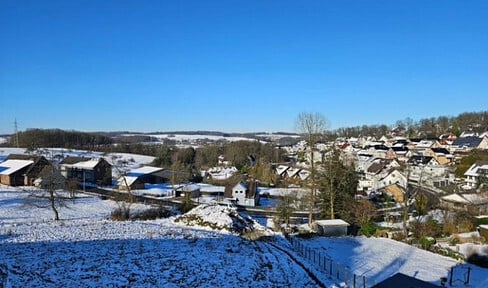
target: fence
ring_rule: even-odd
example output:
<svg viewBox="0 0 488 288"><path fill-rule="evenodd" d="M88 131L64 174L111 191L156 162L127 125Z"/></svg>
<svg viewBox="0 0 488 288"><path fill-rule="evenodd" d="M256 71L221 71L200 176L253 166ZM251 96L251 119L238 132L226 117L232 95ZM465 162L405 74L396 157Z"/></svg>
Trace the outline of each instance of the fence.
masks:
<svg viewBox="0 0 488 288"><path fill-rule="evenodd" d="M360 274L353 271L347 266L333 259L326 253L306 246L298 238L287 235L287 238L290 242L295 252L307 260L320 271L324 272L329 279L335 279L344 283L345 283L346 287L355 288L362 288L371 287L378 283L373 279L367 279L365 273ZM471 273L472 268L468 265L459 265L451 267L446 276L441 278L441 285L448 285L448 287L464 287L469 286Z"/></svg>
<svg viewBox="0 0 488 288"><path fill-rule="evenodd" d="M368 283L366 276L357 274L347 266L333 259L327 254L312 248L306 246L298 239L294 237L288 237L289 240L294 250L304 258L307 260L320 271L324 272L329 279L335 279L344 282L347 287L358 288L364 288L373 286L376 283Z"/></svg>

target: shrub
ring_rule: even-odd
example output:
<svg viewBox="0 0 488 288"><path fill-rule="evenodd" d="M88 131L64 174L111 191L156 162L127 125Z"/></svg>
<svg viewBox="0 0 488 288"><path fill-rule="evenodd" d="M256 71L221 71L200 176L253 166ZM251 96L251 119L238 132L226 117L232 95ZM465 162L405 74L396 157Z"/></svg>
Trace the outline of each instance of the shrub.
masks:
<svg viewBox="0 0 488 288"><path fill-rule="evenodd" d="M434 238L430 237L424 237L426 236L419 238L419 243L423 249L427 250L431 249L429 248L436 243L436 240Z"/></svg>
<svg viewBox="0 0 488 288"><path fill-rule="evenodd" d="M362 235L369 237L375 234L376 231L378 227L377 225L371 222L369 222L364 224L363 224L359 230L359 234Z"/></svg>
<svg viewBox="0 0 488 288"><path fill-rule="evenodd" d="M152 220L160 218L167 218L171 216L171 211L165 207L160 206L162 207L155 208L151 208L138 213L134 215L133 215L132 219L135 220Z"/></svg>
<svg viewBox="0 0 488 288"><path fill-rule="evenodd" d="M460 239L456 237L454 237L449 240L449 244L450 246L454 246L460 243Z"/></svg>
<svg viewBox="0 0 488 288"><path fill-rule="evenodd" d="M126 221L130 219L130 206L124 203L115 209L111 212L110 217L111 220L120 221Z"/></svg>

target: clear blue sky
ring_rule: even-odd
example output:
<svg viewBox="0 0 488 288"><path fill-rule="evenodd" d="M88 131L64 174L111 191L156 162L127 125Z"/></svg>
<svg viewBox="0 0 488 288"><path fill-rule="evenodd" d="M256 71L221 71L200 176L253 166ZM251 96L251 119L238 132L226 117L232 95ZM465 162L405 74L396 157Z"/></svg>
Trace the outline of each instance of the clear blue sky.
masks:
<svg viewBox="0 0 488 288"><path fill-rule="evenodd" d="M114 130L149 131L190 130L212 130L232 132L267 131L293 131L297 114L301 112L319 112L329 119L332 128L380 123L391 124L407 117L415 119L444 115L454 116L462 112L488 110L488 1L263 1L259 0L227 1L47 1L1 0L0 5L0 133L12 133L15 117L20 130L31 128L57 128L87 131Z"/></svg>

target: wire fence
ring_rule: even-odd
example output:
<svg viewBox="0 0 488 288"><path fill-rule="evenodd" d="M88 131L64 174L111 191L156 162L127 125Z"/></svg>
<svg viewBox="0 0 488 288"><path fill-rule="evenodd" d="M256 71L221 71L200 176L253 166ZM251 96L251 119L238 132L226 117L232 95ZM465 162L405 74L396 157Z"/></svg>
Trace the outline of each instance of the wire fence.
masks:
<svg viewBox="0 0 488 288"><path fill-rule="evenodd" d="M362 269L354 271L348 266L336 261L326 253L318 249L315 249L307 246L298 238L287 235L287 237L293 248L301 257L305 259L319 271L323 272L328 279L334 279L345 284L346 287L353 288L368 288L377 284L375 279L371 278L366 275L372 268L364 264ZM447 274L447 277L441 277L441 283L442 287L464 287L469 286L471 273L472 268L468 265L458 265L451 267Z"/></svg>
<svg viewBox="0 0 488 288"><path fill-rule="evenodd" d="M356 288L364 288L372 286L377 283L369 283L367 278L364 273L360 274L355 271L352 271L351 268L333 259L324 252L314 249L303 244L303 242L294 237L287 237L295 251L302 257L309 261L309 263L316 267L318 271L325 273L325 276L330 279L334 279L343 282L347 287Z"/></svg>

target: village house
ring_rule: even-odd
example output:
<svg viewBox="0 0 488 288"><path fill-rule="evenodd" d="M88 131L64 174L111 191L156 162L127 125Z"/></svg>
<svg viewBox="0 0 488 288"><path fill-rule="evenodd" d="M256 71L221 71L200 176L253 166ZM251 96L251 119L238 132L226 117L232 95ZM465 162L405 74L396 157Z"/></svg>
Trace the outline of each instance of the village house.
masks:
<svg viewBox="0 0 488 288"><path fill-rule="evenodd" d="M24 185L24 179L25 173L29 170L30 166L35 162L31 160L21 160L13 159L11 160L7 160L1 163L0 164L0 183L5 185L12 186L20 186Z"/></svg>
<svg viewBox="0 0 488 288"><path fill-rule="evenodd" d="M455 151L456 152L468 152L474 149L487 149L488 147L488 137L483 137L481 138L477 136L470 136L466 137L460 137L458 138L454 141L453 142L451 146Z"/></svg>
<svg viewBox="0 0 488 288"><path fill-rule="evenodd" d="M394 157L399 161L404 162L408 161L408 160L412 154L407 146L399 143L392 146L391 148L395 155Z"/></svg>
<svg viewBox="0 0 488 288"><path fill-rule="evenodd" d="M395 202L399 203L403 203L405 194L405 192L404 188L403 188L397 184L392 184L379 189L379 192L386 194L392 197Z"/></svg>
<svg viewBox="0 0 488 288"><path fill-rule="evenodd" d="M395 152L389 147L383 144L373 144L375 145L370 145L366 146L363 150L368 154L374 155L372 156L376 158L389 159L394 159L395 157Z"/></svg>
<svg viewBox="0 0 488 288"><path fill-rule="evenodd" d="M159 167L144 166L139 168L129 170L125 175L120 177L117 182L118 189L127 190L128 188L133 189L145 189L145 184L157 184L164 183L168 181L168 176L164 169Z"/></svg>
<svg viewBox="0 0 488 288"><path fill-rule="evenodd" d="M178 197L188 197L193 199L197 198L201 196L201 190L199 185L193 184L186 184L188 185L183 185L175 189L175 196Z"/></svg>
<svg viewBox="0 0 488 288"><path fill-rule="evenodd" d="M450 132L443 134L439 136L439 140L438 140L441 145L446 145L450 146L457 138L457 137L454 133Z"/></svg>
<svg viewBox="0 0 488 288"><path fill-rule="evenodd" d="M441 146L440 143L436 140L422 140L418 142L417 142L415 146L414 150L424 150L433 148L437 148Z"/></svg>
<svg viewBox="0 0 488 288"><path fill-rule="evenodd" d="M477 189L480 184L485 183L483 184L488 184L488 162L486 161L477 161L476 163L472 164L468 170L464 173L465 178L466 176L466 181L465 188L468 189Z"/></svg>
<svg viewBox="0 0 488 288"><path fill-rule="evenodd" d="M455 193L440 198L440 206L446 209L453 211L464 211L469 212L475 215L479 215L488 213L488 195L485 193L481 194L479 193L459 194Z"/></svg>
<svg viewBox="0 0 488 288"><path fill-rule="evenodd" d="M309 177L310 173L308 170L296 167L294 167L286 165L279 165L274 168L276 175L277 175L282 179L287 179L291 181L292 182L297 182L306 180Z"/></svg>
<svg viewBox="0 0 488 288"><path fill-rule="evenodd" d="M259 194L257 190L257 183L254 181L248 181L246 184L243 180L239 182L234 184L226 185L224 193L224 197L227 198L232 199L236 201L236 205L253 207L259 205L259 201L260 199Z"/></svg>
<svg viewBox="0 0 488 288"><path fill-rule="evenodd" d="M202 170L201 172L201 176L205 178L216 180L226 180L232 177L238 170L236 167L232 166L216 166L218 167L214 167L207 169L209 170Z"/></svg>
<svg viewBox="0 0 488 288"><path fill-rule="evenodd" d="M449 165L454 164L454 162L455 158L453 154L451 154L449 150L445 148L432 148L425 150L424 155L425 156L429 156L435 158L438 163L442 165Z"/></svg>
<svg viewBox="0 0 488 288"><path fill-rule="evenodd" d="M409 172L409 181L419 184L425 184L429 186L434 186L433 182L438 182L440 178L444 179L447 174L447 167L443 165L440 165L438 161L432 156L415 155L410 158L408 162Z"/></svg>
<svg viewBox="0 0 488 288"><path fill-rule="evenodd" d="M99 185L112 185L112 167L105 159L101 158L68 157L67 157L60 163L59 168L63 176L68 179L76 179L83 184L88 183Z"/></svg>
<svg viewBox="0 0 488 288"><path fill-rule="evenodd" d="M377 158L369 162L369 165L364 172L359 171L358 191L364 192L368 195L372 192L377 190L385 186L390 185L396 183L400 183L400 185L405 185L404 182L406 182L406 177L402 175L398 169L400 168L400 164L396 160Z"/></svg>
<svg viewBox="0 0 488 288"><path fill-rule="evenodd" d="M7 158L7 160L17 160L32 161L32 165L29 165L28 169L24 171L23 178L23 184L19 185L29 186L33 186L35 181L41 174L43 170L52 168L51 164L45 157L41 156L34 155L14 154L10 154Z"/></svg>

